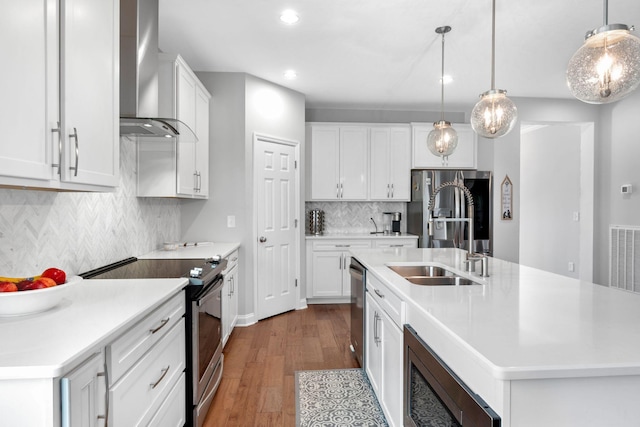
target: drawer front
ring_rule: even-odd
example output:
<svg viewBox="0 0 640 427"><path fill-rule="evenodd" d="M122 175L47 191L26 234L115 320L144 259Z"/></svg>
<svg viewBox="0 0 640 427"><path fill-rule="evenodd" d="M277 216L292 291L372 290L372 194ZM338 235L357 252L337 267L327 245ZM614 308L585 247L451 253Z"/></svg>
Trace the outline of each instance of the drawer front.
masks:
<svg viewBox="0 0 640 427"><path fill-rule="evenodd" d="M367 290L380 306L401 330L403 324L405 321L405 303L384 284L372 274L367 274L366 277L367 284L366 285Z"/></svg>
<svg viewBox="0 0 640 427"><path fill-rule="evenodd" d="M185 300L184 291L180 293L151 313L134 327L122 335L107 347L107 359L110 375L110 384L117 382L126 371L130 368L182 318L185 312Z"/></svg>
<svg viewBox="0 0 640 427"><path fill-rule="evenodd" d="M404 247L417 248L417 239L409 238L400 239L392 238L386 239L378 239L374 240L374 247L379 248L400 247Z"/></svg>
<svg viewBox="0 0 640 427"><path fill-rule="evenodd" d="M114 426L132 426L145 425L148 421L158 410L177 382L183 375L185 367L185 330L184 319L181 319L169 332L110 389L110 401L113 409L111 415ZM180 400L183 405L185 400Z"/></svg>
<svg viewBox="0 0 640 427"><path fill-rule="evenodd" d="M183 427L186 421L185 402L186 384L185 373L183 373L178 381L159 408L148 424L149 427Z"/></svg>
<svg viewBox="0 0 640 427"><path fill-rule="evenodd" d="M312 246L314 251L331 251L342 250L347 251L351 249L356 249L371 248L371 240L357 240L353 241L349 240L333 240L329 241L319 240L314 241Z"/></svg>
<svg viewBox="0 0 640 427"><path fill-rule="evenodd" d="M239 254L239 252L240 251L236 250L230 254L226 259L227 259L227 266L223 273L224 274L226 275L232 268L238 264Z"/></svg>

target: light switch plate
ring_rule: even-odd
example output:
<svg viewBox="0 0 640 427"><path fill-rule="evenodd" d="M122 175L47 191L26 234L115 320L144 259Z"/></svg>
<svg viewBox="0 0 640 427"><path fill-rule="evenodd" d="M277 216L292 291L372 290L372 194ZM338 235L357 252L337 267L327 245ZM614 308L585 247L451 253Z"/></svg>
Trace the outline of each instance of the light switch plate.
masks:
<svg viewBox="0 0 640 427"><path fill-rule="evenodd" d="M230 215L228 216L227 217L227 227L230 228L235 228L235 217L234 215Z"/></svg>

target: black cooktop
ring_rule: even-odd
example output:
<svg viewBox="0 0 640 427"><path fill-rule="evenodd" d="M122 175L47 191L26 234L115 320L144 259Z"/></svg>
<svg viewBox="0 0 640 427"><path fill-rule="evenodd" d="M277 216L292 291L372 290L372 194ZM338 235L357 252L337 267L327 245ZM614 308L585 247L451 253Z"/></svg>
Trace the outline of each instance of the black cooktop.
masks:
<svg viewBox="0 0 640 427"><path fill-rule="evenodd" d="M194 274L190 274L194 268L202 268L201 274L195 276L203 279L212 275L217 275L223 271L225 262L219 263L204 259L145 259L130 258L80 274L85 279L134 279L157 278L174 278L187 277L194 279ZM191 284L201 284L196 280L191 280Z"/></svg>

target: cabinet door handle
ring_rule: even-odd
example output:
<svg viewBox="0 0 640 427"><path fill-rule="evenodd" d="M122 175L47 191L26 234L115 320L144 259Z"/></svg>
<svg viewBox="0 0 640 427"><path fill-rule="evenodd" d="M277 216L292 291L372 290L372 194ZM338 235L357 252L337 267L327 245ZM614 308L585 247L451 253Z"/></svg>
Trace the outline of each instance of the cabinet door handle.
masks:
<svg viewBox="0 0 640 427"><path fill-rule="evenodd" d="M381 293L378 289L374 289L374 291L376 294L377 295L381 298L384 298L384 294Z"/></svg>
<svg viewBox="0 0 640 427"><path fill-rule="evenodd" d="M68 169L73 170L74 170L74 176L77 176L78 172L79 156L79 140L77 130L74 126L74 132L68 136L75 139L75 166Z"/></svg>
<svg viewBox="0 0 640 427"><path fill-rule="evenodd" d="M235 292L235 278L233 275L231 278L231 294L233 295Z"/></svg>
<svg viewBox="0 0 640 427"><path fill-rule="evenodd" d="M394 186L392 182L391 187L391 198L394 198Z"/></svg>
<svg viewBox="0 0 640 427"><path fill-rule="evenodd" d="M170 319L170 316L165 319L162 319L161 322L160 326L148 330L152 333L150 334L154 334L160 330L165 326L166 326Z"/></svg>
<svg viewBox="0 0 640 427"><path fill-rule="evenodd" d="M390 186L391 185L387 184L387 198L390 198Z"/></svg>
<svg viewBox="0 0 640 427"><path fill-rule="evenodd" d="M340 198L341 198L345 197L343 195L343 185L344 184L340 183Z"/></svg>
<svg viewBox="0 0 640 427"><path fill-rule="evenodd" d="M155 383L151 383L150 385L152 389L155 389L160 383L164 378L168 372L170 368L170 366L169 364L166 368L162 369L162 373L160 377Z"/></svg>
<svg viewBox="0 0 640 427"><path fill-rule="evenodd" d="M336 185L336 198L340 198L340 185L338 182Z"/></svg>

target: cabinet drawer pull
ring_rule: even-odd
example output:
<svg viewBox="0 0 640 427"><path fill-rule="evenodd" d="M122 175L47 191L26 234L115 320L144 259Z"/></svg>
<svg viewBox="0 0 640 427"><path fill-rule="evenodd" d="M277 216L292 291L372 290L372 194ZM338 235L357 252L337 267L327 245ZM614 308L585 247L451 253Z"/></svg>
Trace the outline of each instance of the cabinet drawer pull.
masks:
<svg viewBox="0 0 640 427"><path fill-rule="evenodd" d="M376 294L377 295L381 298L384 298L384 294L381 293L378 289L374 289L374 291Z"/></svg>
<svg viewBox="0 0 640 427"><path fill-rule="evenodd" d="M150 334L154 334L164 327L169 322L170 318L170 316L165 319L161 320L161 323L158 327L148 330L152 333Z"/></svg>
<svg viewBox="0 0 640 427"><path fill-rule="evenodd" d="M348 244L336 244L335 247L338 248L342 248L349 247L352 245Z"/></svg>
<svg viewBox="0 0 640 427"><path fill-rule="evenodd" d="M166 368L162 369L162 374L158 380L154 383L150 383L151 389L155 389L160 383L164 378L168 372L170 368L170 366L169 364Z"/></svg>
<svg viewBox="0 0 640 427"><path fill-rule="evenodd" d="M401 244L391 244L390 247L402 247L405 245Z"/></svg>

